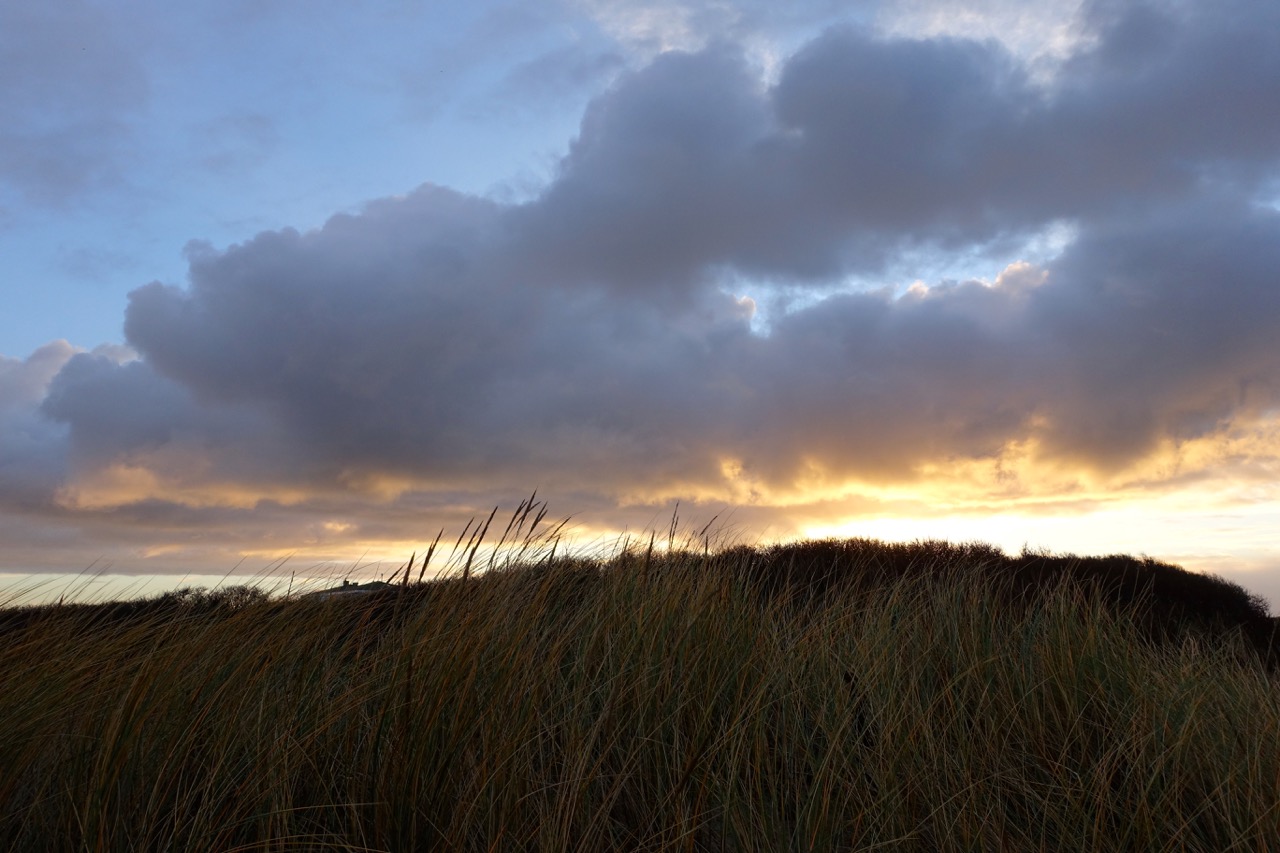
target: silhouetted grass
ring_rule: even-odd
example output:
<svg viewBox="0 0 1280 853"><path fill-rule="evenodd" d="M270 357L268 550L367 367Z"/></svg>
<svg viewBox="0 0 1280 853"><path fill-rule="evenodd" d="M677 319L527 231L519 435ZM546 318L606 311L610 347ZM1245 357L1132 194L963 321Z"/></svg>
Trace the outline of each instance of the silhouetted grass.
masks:
<svg viewBox="0 0 1280 853"><path fill-rule="evenodd" d="M185 591L141 602L14 607L0 611L0 839L13 850L1018 850L1268 850L1280 839L1280 715L1270 619L1262 602L1235 585L1148 560L1004 554L984 545L826 541L718 552L631 550L597 561L526 549L520 563L480 565L473 541L453 548L459 573L415 584L412 561L397 588L357 598L273 600L251 590Z"/></svg>

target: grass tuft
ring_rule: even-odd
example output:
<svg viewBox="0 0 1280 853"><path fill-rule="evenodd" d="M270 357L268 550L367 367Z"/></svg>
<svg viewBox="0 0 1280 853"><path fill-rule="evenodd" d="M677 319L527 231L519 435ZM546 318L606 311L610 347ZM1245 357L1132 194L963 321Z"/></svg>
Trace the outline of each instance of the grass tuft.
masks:
<svg viewBox="0 0 1280 853"><path fill-rule="evenodd" d="M1270 618L1261 603L1236 586L1148 560L1004 554L988 546L848 540L713 551L704 536L690 549L624 549L607 560L553 555L560 528L515 561L476 558L492 517L453 545L451 575L422 583L438 534L412 583L413 558L394 587L359 597L274 599L250 589L184 591L145 601L0 609L0 837L11 850L685 850L700 851L847 850L1268 850L1280 836L1280 716ZM499 546L537 530L545 512L532 496L507 522Z"/></svg>

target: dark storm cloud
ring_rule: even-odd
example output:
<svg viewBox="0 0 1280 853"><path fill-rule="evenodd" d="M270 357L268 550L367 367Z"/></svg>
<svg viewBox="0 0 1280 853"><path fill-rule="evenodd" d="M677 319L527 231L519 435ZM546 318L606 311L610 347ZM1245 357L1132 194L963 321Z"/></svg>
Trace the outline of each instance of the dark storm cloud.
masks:
<svg viewBox="0 0 1280 853"><path fill-rule="evenodd" d="M1140 459L1162 441L1196 438L1276 406L1280 366L1271 341L1280 339L1280 222L1254 197L1280 164L1280 35L1270 3L1234 3L1224 16L1120 7L1097 13L1098 39L1052 86L1033 85L1017 62L993 43L887 40L853 30L833 30L800 50L769 89L730 45L662 56L594 101L556 177L536 199L516 207L432 187L332 219L316 232L270 231L224 251L193 245L187 288L150 284L131 294L125 334L144 359L125 365L77 355L53 382L43 412L69 427L76 465L88 468L177 448L206 460L197 477L248 484L285 481L327 491L398 478L464 491L534 483L581 495L677 494L724 487L726 477L787 489L819 467L827 476L903 480L921 463L996 456L1009 442L1036 439L1050 457L1109 472ZM771 317L769 335L751 332L749 307L720 289L730 280L765 297L771 284L838 285L848 273L871 274L914 253L968 250L1067 221L1077 238L1047 267L1011 266L996 283L952 282L898 296L886 291L840 293Z"/></svg>

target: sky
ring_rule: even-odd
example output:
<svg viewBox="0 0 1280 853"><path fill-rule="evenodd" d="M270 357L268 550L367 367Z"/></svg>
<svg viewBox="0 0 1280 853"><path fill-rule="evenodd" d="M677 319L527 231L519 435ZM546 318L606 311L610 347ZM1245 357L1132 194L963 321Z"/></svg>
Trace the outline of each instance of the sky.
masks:
<svg viewBox="0 0 1280 853"><path fill-rule="evenodd" d="M583 542L665 528L673 512L749 544L807 536L946 539L1083 554L1143 554L1226 577L1280 605L1280 11L1274 0L881 0L700 0L423 3L406 0L0 1L0 546L0 583L104 573L140 584L241 572L385 571L434 538L536 492Z"/></svg>

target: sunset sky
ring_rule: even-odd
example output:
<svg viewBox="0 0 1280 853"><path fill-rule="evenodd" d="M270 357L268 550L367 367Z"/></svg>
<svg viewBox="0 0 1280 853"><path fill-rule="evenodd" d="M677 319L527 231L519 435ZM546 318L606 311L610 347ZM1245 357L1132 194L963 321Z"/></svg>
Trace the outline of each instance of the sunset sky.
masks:
<svg viewBox="0 0 1280 853"><path fill-rule="evenodd" d="M128 578L362 568L370 577L498 504L510 510L533 489L587 541L666 525L675 507L693 525L718 517L739 542L824 535L970 540L1088 554L1140 553L1227 576L1280 605L1280 4L1273 0L1044 2L688 0L425 3L407 0L0 0L0 589L92 568Z"/></svg>

